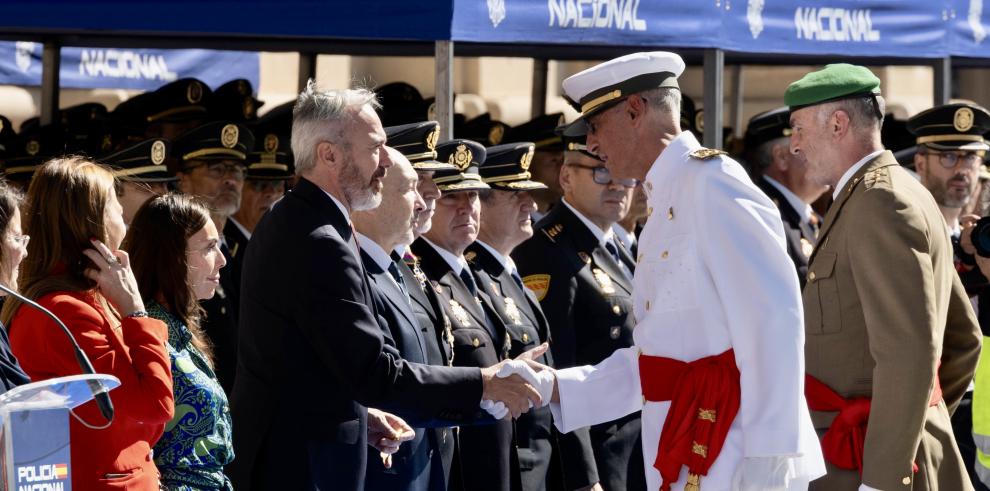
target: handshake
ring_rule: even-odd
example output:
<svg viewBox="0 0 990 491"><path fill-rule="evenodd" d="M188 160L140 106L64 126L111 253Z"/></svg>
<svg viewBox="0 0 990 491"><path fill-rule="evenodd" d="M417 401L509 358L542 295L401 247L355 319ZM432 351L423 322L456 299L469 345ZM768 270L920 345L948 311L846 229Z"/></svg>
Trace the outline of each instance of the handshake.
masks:
<svg viewBox="0 0 990 491"><path fill-rule="evenodd" d="M544 344L521 355L513 360L507 360L491 367L481 369L484 387L480 407L488 412L496 419L504 419L510 412L513 418L517 418L533 407L543 407L550 404L555 391L556 379L553 369L533 361L547 350L548 345Z"/></svg>

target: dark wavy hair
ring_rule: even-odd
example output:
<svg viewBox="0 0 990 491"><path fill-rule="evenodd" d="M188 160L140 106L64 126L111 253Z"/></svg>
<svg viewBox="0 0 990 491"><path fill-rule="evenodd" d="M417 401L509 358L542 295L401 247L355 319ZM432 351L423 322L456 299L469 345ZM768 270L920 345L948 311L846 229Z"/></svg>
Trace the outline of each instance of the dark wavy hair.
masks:
<svg viewBox="0 0 990 491"><path fill-rule="evenodd" d="M187 252L189 239L207 225L211 218L207 207L195 198L177 193L169 193L148 200L136 213L121 246L128 253L130 261L142 298L158 300L174 315L184 323L191 334L193 345L201 351L208 360L212 360L212 348L200 327L203 311L188 280Z"/></svg>

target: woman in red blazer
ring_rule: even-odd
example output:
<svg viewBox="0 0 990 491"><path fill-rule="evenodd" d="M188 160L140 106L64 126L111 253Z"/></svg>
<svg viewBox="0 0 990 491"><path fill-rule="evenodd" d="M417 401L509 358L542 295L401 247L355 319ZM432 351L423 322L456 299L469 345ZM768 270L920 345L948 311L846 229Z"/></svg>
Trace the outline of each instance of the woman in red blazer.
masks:
<svg viewBox="0 0 990 491"><path fill-rule="evenodd" d="M21 292L55 313L69 328L97 371L118 377L122 385L109 393L116 410L113 421L107 424L92 401L75 410L70 418L72 488L77 491L96 490L159 490L159 476L150 451L174 413L169 357L166 350L167 328L161 321L148 318L125 252L117 250L125 232L121 207L115 195L113 175L100 165L78 157L51 160L37 170L27 193L27 233L32 237L20 276ZM65 334L43 314L10 299L4 305L1 317L8 326L12 350L33 381L81 373Z"/></svg>

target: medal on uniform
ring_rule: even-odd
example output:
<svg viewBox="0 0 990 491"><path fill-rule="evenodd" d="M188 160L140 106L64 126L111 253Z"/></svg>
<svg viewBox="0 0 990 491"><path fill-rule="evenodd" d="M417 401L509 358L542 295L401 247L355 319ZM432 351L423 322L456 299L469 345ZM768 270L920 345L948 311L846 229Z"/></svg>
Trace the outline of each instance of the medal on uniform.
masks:
<svg viewBox="0 0 990 491"><path fill-rule="evenodd" d="M613 285L612 280L604 271L598 268L594 268L592 271L594 277L596 281L599 285L603 293L608 294L612 294L616 292Z"/></svg>
<svg viewBox="0 0 990 491"><path fill-rule="evenodd" d="M448 362L448 366L453 366L454 356L454 337L452 331L450 320L445 314L441 313L443 317L444 323L444 329L443 336L449 347L450 351L450 356Z"/></svg>
<svg viewBox="0 0 990 491"><path fill-rule="evenodd" d="M810 257L814 249L814 245L807 239L803 237L800 239L802 252L806 257Z"/></svg>
<svg viewBox="0 0 990 491"><path fill-rule="evenodd" d="M449 303L451 310L451 314L454 319L460 327L469 327L470 323L467 311L455 300L451 299Z"/></svg>
<svg viewBox="0 0 990 491"><path fill-rule="evenodd" d="M521 325L521 316L518 308L513 298L503 298L505 305L505 311L511 322L516 325Z"/></svg>

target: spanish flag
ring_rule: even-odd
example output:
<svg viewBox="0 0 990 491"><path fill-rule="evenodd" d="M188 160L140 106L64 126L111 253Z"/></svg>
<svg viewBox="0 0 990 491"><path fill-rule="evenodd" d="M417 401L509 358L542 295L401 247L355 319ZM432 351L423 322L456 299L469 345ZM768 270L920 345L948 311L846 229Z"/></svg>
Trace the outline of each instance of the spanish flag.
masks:
<svg viewBox="0 0 990 491"><path fill-rule="evenodd" d="M67 464L54 464L54 473L56 478L62 480L66 479L68 476L68 468Z"/></svg>

